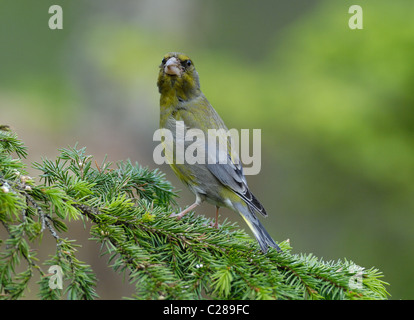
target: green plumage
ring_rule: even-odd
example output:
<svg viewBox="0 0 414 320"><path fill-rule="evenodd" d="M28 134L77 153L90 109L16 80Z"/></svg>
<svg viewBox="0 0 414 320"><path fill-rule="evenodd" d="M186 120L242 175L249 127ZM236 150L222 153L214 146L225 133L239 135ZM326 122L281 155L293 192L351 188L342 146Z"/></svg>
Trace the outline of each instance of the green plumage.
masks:
<svg viewBox="0 0 414 320"><path fill-rule="evenodd" d="M177 154L174 155L171 167L180 180L196 195L196 202L190 207L191 209L205 200L219 207L227 207L239 213L244 219L258 241L263 252L267 252L269 246L273 247L280 251L277 245L267 232L257 217L256 211L267 217L265 209L249 190L238 156L231 148L230 140L226 134L228 130L223 121L200 90L199 77L192 61L188 56L178 53L169 53L164 56L161 64L157 84L161 95L160 100L160 128L167 129L173 133L173 151L178 144L186 149L193 142L184 140L174 133L181 131L186 132L191 129L199 129L207 139L209 129L221 129L219 139L225 143L227 148L221 149L217 146L212 146L206 143L200 146L204 148L205 154L204 163L198 163L190 164L185 161L181 165L177 159ZM219 163L219 155L227 159L226 163ZM215 148L216 158L212 158L211 148ZM177 216L181 218L188 210L185 210ZM226 149L226 154L219 153Z"/></svg>

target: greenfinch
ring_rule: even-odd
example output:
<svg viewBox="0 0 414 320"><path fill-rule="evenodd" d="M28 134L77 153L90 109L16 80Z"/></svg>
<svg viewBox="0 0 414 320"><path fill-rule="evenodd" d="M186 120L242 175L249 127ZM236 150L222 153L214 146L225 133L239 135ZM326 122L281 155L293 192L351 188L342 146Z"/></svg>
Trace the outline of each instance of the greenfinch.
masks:
<svg viewBox="0 0 414 320"><path fill-rule="evenodd" d="M204 95L200 89L199 77L192 60L187 56L181 53L172 52L166 54L163 58L160 67L157 84L160 94L160 128L172 132L172 143L173 157L169 163L173 171L178 177L195 195L196 199L194 203L180 213L171 215L179 219L205 201L215 205L216 209L215 227L218 228L218 212L220 207L226 207L240 214L253 233L259 244L262 251L266 253L269 246L280 252L280 248L271 237L259 220L256 213L266 217L267 213L262 205L250 191L247 184L241 164L235 151L228 142L228 136L225 137L227 145L224 157L227 161L219 161L223 149L204 141L201 146L204 150L205 161L199 161L193 164L186 161L177 161L176 147L179 143L184 144L184 149L193 141L187 141L177 135L178 129L185 130L196 129L207 136L209 129L225 129L218 132L227 132L228 130L223 121Z"/></svg>

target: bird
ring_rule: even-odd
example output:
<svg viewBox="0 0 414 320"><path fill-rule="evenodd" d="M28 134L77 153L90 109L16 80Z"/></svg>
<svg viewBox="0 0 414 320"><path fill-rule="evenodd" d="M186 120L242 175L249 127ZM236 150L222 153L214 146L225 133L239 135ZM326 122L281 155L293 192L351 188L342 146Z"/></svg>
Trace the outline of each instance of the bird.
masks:
<svg viewBox="0 0 414 320"><path fill-rule="evenodd" d="M228 130L223 120L209 102L201 90L199 76L194 64L190 57L181 52L169 52L163 56L159 69L157 84L160 95L160 129L172 132L172 142L170 146L172 157L169 162L173 171L177 176L190 190L195 196L195 202L179 213L174 213L170 216L180 220L184 215L193 210L204 201L208 202L216 206L216 216L214 227L218 229L219 208L224 207L239 213L254 235L263 253L267 252L269 247L274 247L278 253L282 251L266 230L258 218L257 213L265 217L267 213L263 206L251 192L248 187L241 163L235 150L231 148L228 137L224 137L227 149L204 142L199 147L204 148L205 156L204 160L191 164L186 161L177 161L178 156L175 148L179 143L185 147L189 145L192 141L186 141L177 134L179 128L187 133L190 129L197 130L207 135L209 129L223 130L218 132L227 132ZM219 161L219 156L223 156L223 149L226 161ZM211 156L214 147L216 149L215 156Z"/></svg>

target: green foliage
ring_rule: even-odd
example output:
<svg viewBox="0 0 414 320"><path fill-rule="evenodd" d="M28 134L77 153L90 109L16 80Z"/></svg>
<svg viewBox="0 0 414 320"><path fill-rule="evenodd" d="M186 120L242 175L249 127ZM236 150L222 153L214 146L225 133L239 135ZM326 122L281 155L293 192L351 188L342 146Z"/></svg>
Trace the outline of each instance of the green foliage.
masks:
<svg viewBox="0 0 414 320"><path fill-rule="evenodd" d="M374 268L366 270L347 260L326 262L311 255L293 254L288 240L279 244L284 253L278 253L272 249L266 254L262 253L254 240L234 223L225 220L218 230L210 227L210 220L201 215L189 214L179 221L168 216L175 210L175 191L159 170L152 171L129 161L115 164L105 161L99 165L86 153L86 149L74 147L60 150L60 154L55 161L44 159L34 165L41 173L44 184L35 184L32 178L25 176L24 166L21 159L12 159L13 152L20 156L26 155L24 146L13 133L0 131L0 219L9 236L0 245L0 297L4 299L17 299L23 296L31 279L40 276L38 296L42 299L93 299L98 297L95 290L97 279L91 267L78 260L76 254L80 245L67 238L67 222L76 219L86 219L92 222L91 239L101 244L103 254L109 256L109 264L115 270L126 275L136 290L132 298L143 299L385 299L387 295L381 272ZM56 239L56 250L47 261L40 263L31 247L36 242L40 241L44 232L48 232ZM50 287L50 279L57 274L43 271L44 266L60 266L63 278L62 289Z"/></svg>

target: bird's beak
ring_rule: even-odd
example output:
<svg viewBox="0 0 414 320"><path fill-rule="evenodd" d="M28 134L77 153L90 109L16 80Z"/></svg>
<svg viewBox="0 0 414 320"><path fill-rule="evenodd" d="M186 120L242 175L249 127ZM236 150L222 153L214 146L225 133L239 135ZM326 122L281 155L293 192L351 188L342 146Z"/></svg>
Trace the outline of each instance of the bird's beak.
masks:
<svg viewBox="0 0 414 320"><path fill-rule="evenodd" d="M177 58L173 57L171 57L165 64L164 68L164 72L167 74L172 75L181 76L182 72L180 64Z"/></svg>

